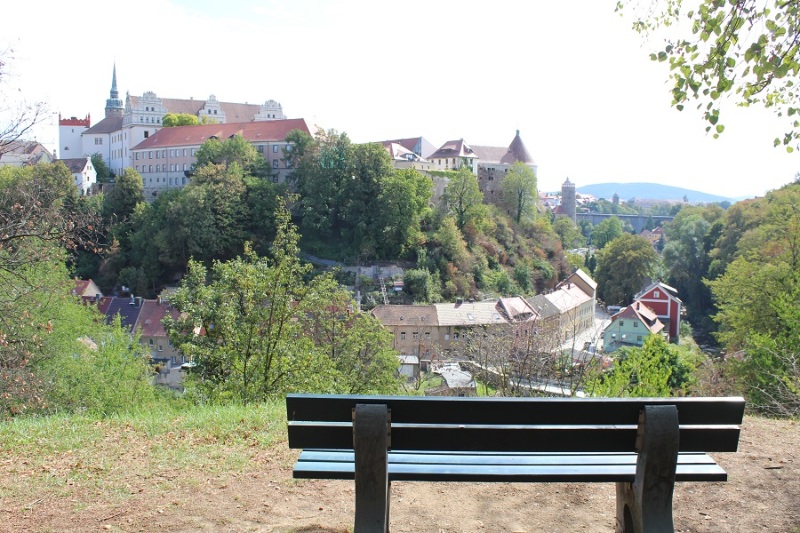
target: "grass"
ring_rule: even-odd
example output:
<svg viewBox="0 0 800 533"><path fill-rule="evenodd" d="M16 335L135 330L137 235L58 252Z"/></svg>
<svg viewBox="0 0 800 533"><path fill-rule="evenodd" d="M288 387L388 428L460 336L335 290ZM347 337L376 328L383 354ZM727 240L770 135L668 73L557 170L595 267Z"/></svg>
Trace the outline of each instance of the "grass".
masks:
<svg viewBox="0 0 800 533"><path fill-rule="evenodd" d="M159 410L150 409L107 418L75 415L19 418L0 423L0 464L7 457L14 457L19 466L6 461L4 466L16 481L0 488L1 496L37 499L43 494L58 496L65 492L70 484L75 483L122 498L131 493L131 482L145 480L163 492L169 492L176 470L196 472L198 477L243 471L257 452L286 439L286 421L283 401L276 401L250 406L242 405L175 407L167 403Z"/></svg>

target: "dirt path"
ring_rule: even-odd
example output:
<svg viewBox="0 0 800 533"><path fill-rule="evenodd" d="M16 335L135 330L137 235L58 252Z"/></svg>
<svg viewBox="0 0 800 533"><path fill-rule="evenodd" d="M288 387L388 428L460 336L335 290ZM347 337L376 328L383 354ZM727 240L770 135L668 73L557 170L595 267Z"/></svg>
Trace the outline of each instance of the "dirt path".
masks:
<svg viewBox="0 0 800 533"><path fill-rule="evenodd" d="M146 480L136 473L144 466L128 458L124 494L109 494L96 488L89 479L79 482L55 482L49 493L26 501L13 501L2 488L25 482L25 477L33 475L17 457L0 457L0 531L47 532L136 531L196 532L308 532L341 533L347 531L353 519L353 482L323 481L298 481L291 479L291 468L295 455L282 443L271 449L255 450L245 471L235 475L204 476L201 470L164 468ZM391 507L391 528L394 533L419 532L446 533L482 531L489 532L613 532L615 499L614 484L532 484L394 483ZM794 422L746 418L738 454L719 454L718 460L729 473L729 483L684 483L677 486L674 503L677 532L777 532L800 533L800 424Z"/></svg>

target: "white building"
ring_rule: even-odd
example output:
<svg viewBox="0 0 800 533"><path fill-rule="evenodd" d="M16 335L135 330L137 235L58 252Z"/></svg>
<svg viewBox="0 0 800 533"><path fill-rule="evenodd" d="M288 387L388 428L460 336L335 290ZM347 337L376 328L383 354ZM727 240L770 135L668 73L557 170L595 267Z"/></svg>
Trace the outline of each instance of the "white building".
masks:
<svg viewBox="0 0 800 533"><path fill-rule="evenodd" d="M93 165L89 156L81 158L60 159L59 161L65 164L73 176L75 185L79 190L82 195L88 195L92 187L97 181L97 173Z"/></svg>
<svg viewBox="0 0 800 533"><path fill-rule="evenodd" d="M207 100L160 98L151 90L138 97L127 93L124 102L120 97L117 87L116 69L114 66L110 93L106 103L104 118L92 127L89 114L85 119L69 118L64 120L59 115L59 148L61 156L73 158L100 153L114 175L118 175L126 168L134 167L131 149L161 129L163 116L168 113L195 115L199 120L222 124L226 123L281 120L286 118L279 103L269 99L263 105L254 104L221 102L212 94Z"/></svg>

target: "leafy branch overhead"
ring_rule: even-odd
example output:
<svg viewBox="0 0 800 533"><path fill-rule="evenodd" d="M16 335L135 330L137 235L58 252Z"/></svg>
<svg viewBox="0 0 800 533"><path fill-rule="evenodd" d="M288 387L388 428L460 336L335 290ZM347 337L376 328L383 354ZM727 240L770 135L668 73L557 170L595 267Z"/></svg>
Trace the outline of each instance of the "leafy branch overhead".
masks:
<svg viewBox="0 0 800 533"><path fill-rule="evenodd" d="M663 49L651 54L651 60L669 63L673 99L672 104L679 110L694 100L708 124L705 130L717 137L725 130L721 115L723 97L730 97L740 107L758 105L772 110L786 121L786 131L774 140L774 146L784 145L789 153L800 145L800 94L797 87L797 78L800 73L800 2L793 0L705 0L699 1L666 0L651 3L645 13L635 13L633 26L636 31L648 36L661 29L680 36L666 38ZM625 9L631 2L619 1L617 11Z"/></svg>

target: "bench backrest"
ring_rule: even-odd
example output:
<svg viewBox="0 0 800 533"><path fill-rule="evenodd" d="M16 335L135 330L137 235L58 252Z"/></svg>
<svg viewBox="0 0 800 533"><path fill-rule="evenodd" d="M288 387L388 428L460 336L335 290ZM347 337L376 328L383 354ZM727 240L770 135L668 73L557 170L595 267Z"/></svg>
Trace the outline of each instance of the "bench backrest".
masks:
<svg viewBox="0 0 800 533"><path fill-rule="evenodd" d="M571 452L632 452L636 450L639 416L645 405L675 405L678 411L680 451L736 451L744 409L744 399L739 397L713 398L482 398L329 395L290 394L286 397L290 448L353 449L352 417L356 404L386 404L391 413L390 446L392 450L409 450Z"/></svg>

